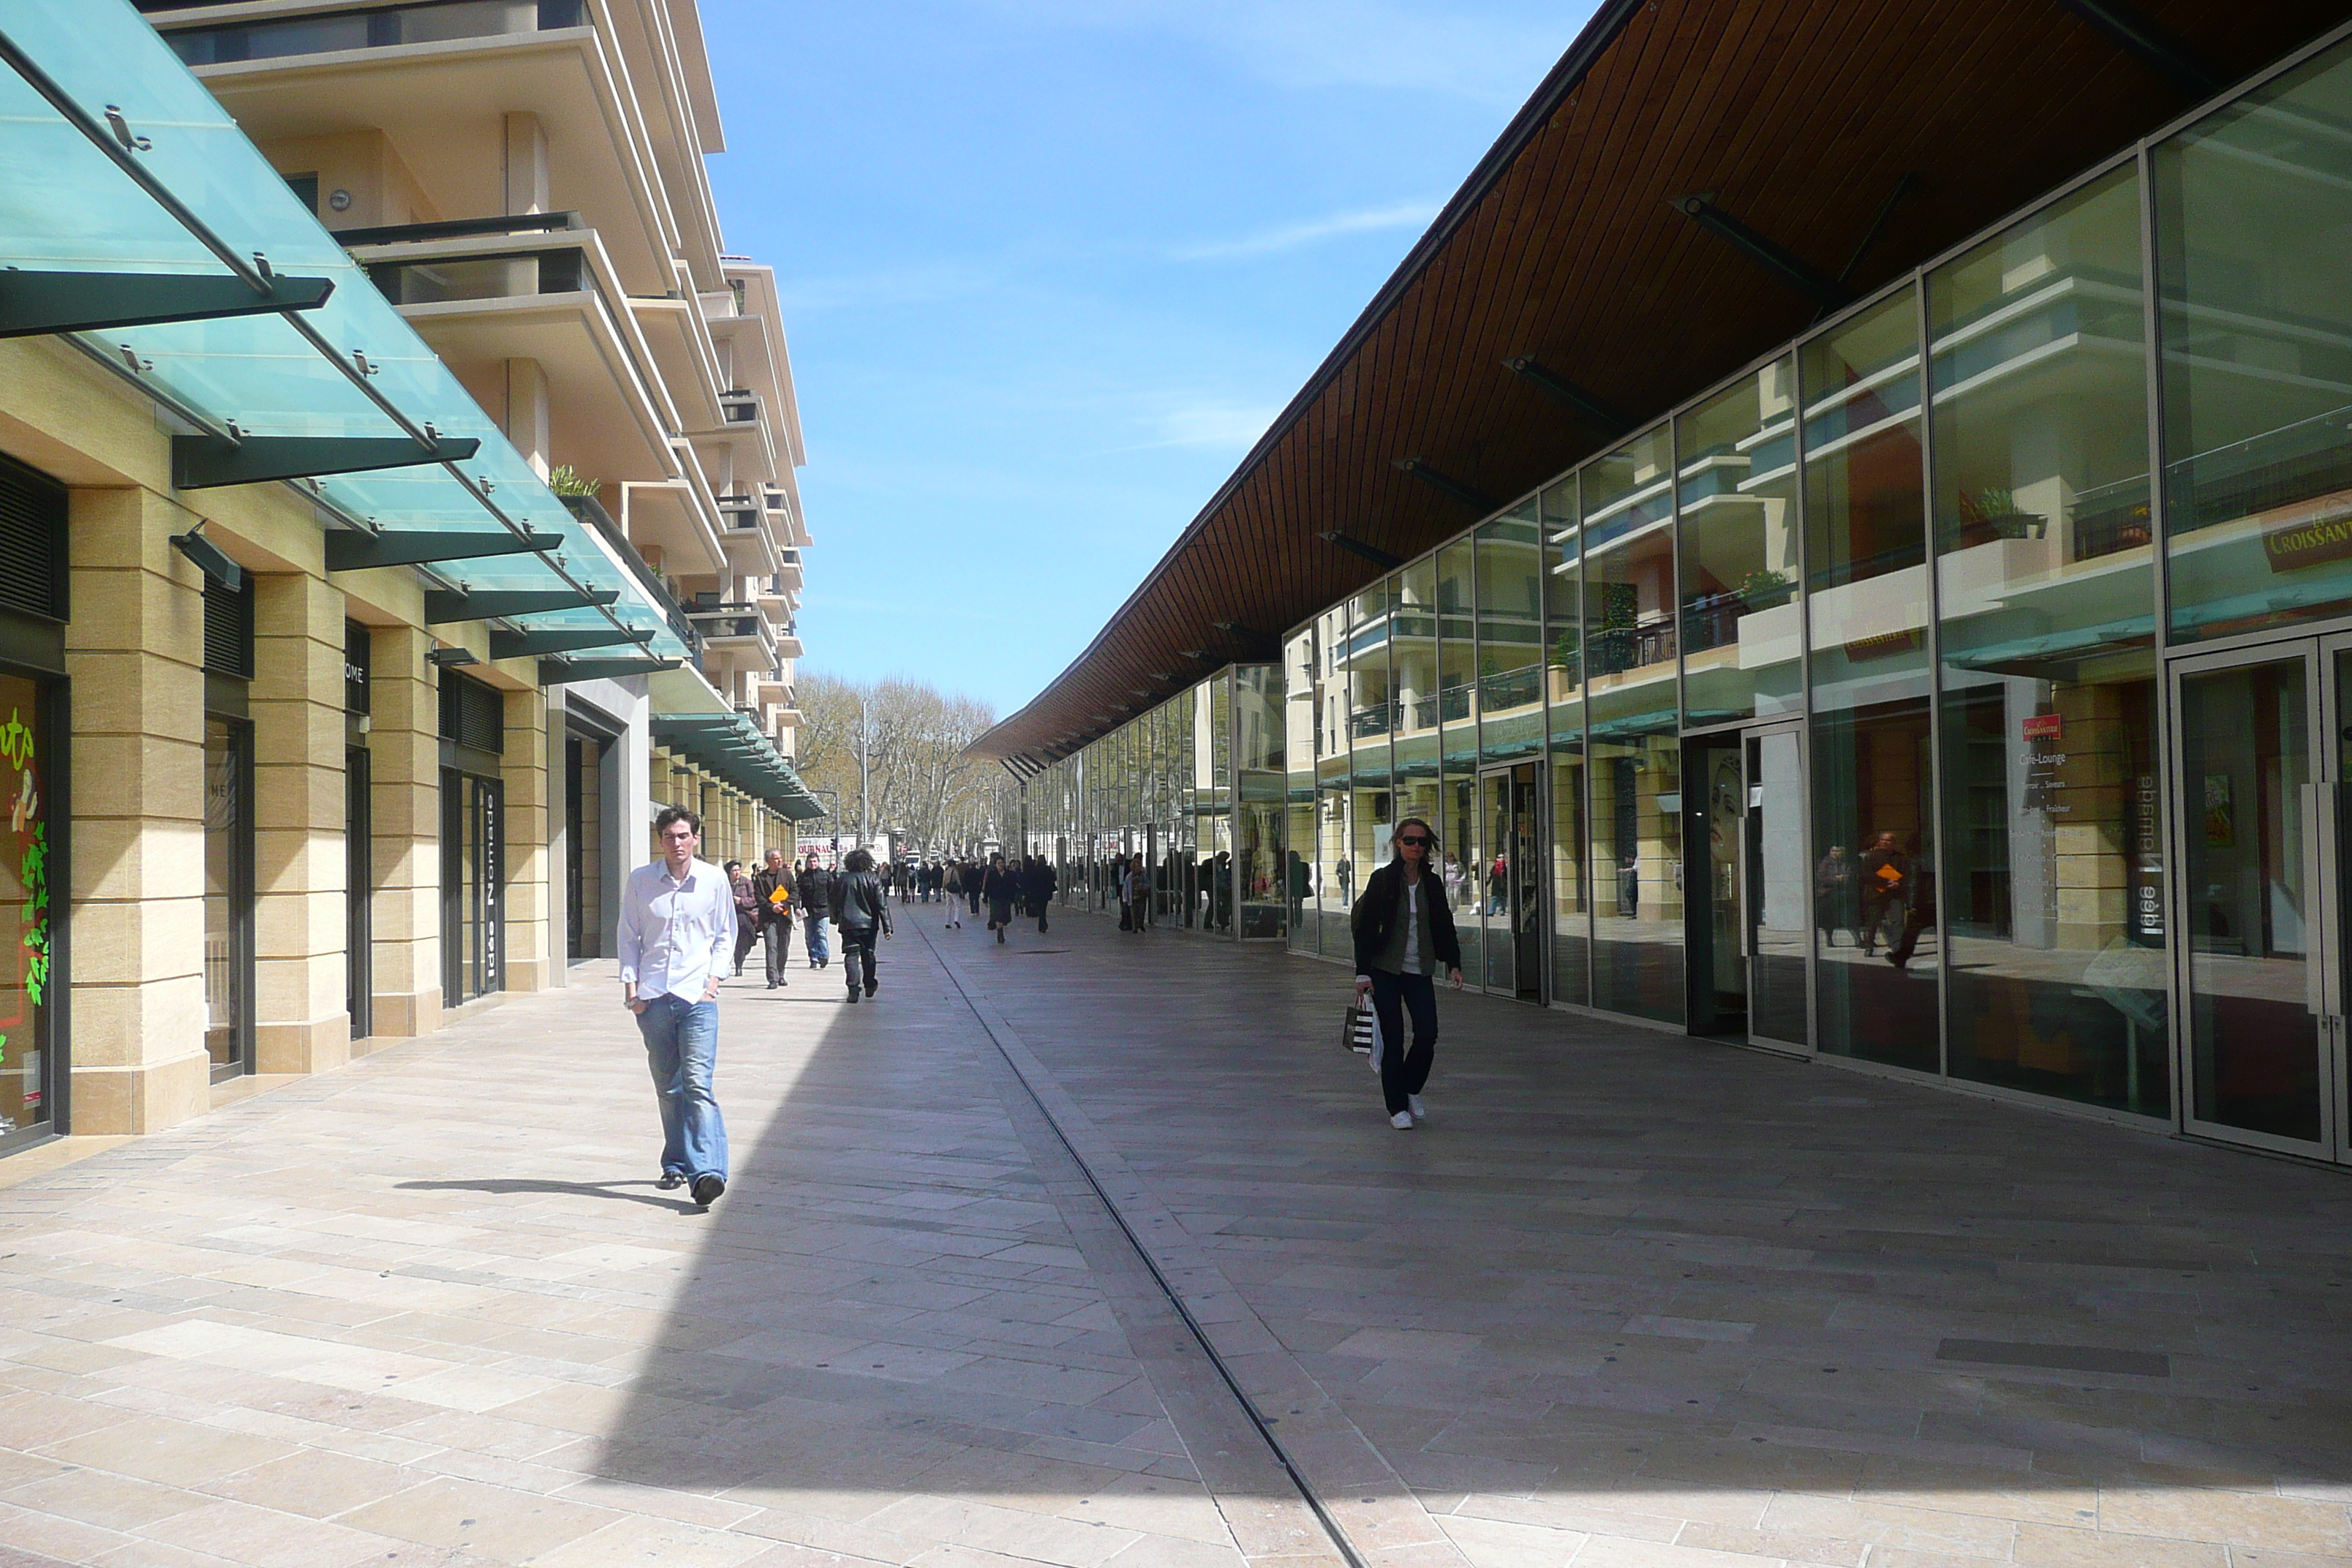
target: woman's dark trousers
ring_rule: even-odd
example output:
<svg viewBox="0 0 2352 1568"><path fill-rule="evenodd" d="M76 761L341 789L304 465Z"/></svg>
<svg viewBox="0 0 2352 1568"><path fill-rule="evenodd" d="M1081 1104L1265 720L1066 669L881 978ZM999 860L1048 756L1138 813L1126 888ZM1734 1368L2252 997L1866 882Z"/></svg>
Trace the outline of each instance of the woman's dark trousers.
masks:
<svg viewBox="0 0 2352 1568"><path fill-rule="evenodd" d="M1433 978L1424 974L1399 974L1374 968L1370 974L1372 1001L1382 1041L1381 1080L1387 1110L1391 1116L1409 1110L1407 1097L1422 1092L1431 1074L1438 1026ZM1411 1013L1412 1031L1410 1047L1402 1047L1404 1014Z"/></svg>

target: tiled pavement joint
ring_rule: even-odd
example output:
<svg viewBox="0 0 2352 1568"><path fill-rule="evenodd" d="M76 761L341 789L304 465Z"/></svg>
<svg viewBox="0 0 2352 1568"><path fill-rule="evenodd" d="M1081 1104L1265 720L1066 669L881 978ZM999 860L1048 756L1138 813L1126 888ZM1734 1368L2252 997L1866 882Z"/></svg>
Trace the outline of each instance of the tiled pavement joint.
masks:
<svg viewBox="0 0 2352 1568"><path fill-rule="evenodd" d="M1090 1173L1105 1202L1117 1206L1125 1229L1208 1341L1217 1357L1255 1407L1257 1418L1273 1426L1287 1459L1367 1563L1465 1563L1468 1562L1375 1446L1271 1332L1219 1268L1048 1070L977 983L912 921L1014 1073ZM1204 1401L1187 1402L1203 1413Z"/></svg>

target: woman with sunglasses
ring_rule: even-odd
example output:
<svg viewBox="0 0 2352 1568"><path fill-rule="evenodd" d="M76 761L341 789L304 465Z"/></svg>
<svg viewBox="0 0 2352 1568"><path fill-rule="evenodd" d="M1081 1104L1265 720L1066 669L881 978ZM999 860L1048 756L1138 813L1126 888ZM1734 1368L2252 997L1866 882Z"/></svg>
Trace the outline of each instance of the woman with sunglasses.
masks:
<svg viewBox="0 0 2352 1568"><path fill-rule="evenodd" d="M1460 948L1453 916L1439 877L1428 871L1436 837L1427 821L1410 816L1398 824L1392 838L1393 858L1372 874L1351 910L1359 996L1370 992L1381 1039L1381 1073L1384 1100L1392 1128L1409 1130L1426 1116L1421 1095L1432 1069L1437 1028L1433 976L1442 969L1456 991L1463 987ZM1402 1015L1409 1011L1413 1025L1410 1048L1402 1047Z"/></svg>

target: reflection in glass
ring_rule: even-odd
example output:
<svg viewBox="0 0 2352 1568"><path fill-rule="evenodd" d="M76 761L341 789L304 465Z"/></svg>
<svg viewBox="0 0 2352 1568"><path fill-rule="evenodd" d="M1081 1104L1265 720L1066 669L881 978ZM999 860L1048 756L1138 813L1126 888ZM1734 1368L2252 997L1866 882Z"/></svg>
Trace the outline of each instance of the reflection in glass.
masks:
<svg viewBox="0 0 2352 1568"><path fill-rule="evenodd" d="M47 703L41 685L21 676L0 673L0 705L9 715L0 726L0 783L11 802L11 836L0 858L0 928L16 957L8 973L0 974L0 1132L15 1132L47 1121L51 1113L46 1091L44 1047L48 1020L52 908L49 879L49 764L43 750L47 731Z"/></svg>
<svg viewBox="0 0 2352 1568"><path fill-rule="evenodd" d="M1280 668L1260 664L1235 667L1231 744L1237 791L1233 824L1233 857L1240 906L1238 935L1244 940L1282 938L1286 933L1284 836L1286 827L1285 715Z"/></svg>
<svg viewBox="0 0 2352 1568"><path fill-rule="evenodd" d="M1531 497L1519 510L1480 526L1475 536L1481 757L1487 763L1525 761L1539 755L1544 747L1542 612L1544 572L1537 500Z"/></svg>
<svg viewBox="0 0 2352 1568"><path fill-rule="evenodd" d="M250 927L252 880L248 792L250 731L243 722L207 716L205 730L205 992L206 1009L205 1042L214 1081L247 1070L246 1042L250 1035Z"/></svg>
<svg viewBox="0 0 2352 1568"><path fill-rule="evenodd" d="M1321 930L1320 952L1344 957L1353 952L1349 923L1354 878L1350 851L1349 675L1345 662L1347 607L1334 606L1318 618L1315 642L1318 661L1318 816L1315 838L1316 884Z"/></svg>
<svg viewBox="0 0 2352 1568"><path fill-rule="evenodd" d="M1584 682L1591 806L1593 910L1592 1005L1675 1023L1685 1017L1680 750L1676 689L1671 438L1662 426L1586 468L1581 474Z"/></svg>
<svg viewBox="0 0 2352 1568"><path fill-rule="evenodd" d="M1686 726L1702 727L1756 715L1798 711L1801 702L1801 625L1797 598L1799 559L1795 510L1794 365L1785 358L1740 381L1681 419L1679 431L1680 570L1681 633Z"/></svg>
<svg viewBox="0 0 2352 1568"><path fill-rule="evenodd" d="M1389 841L1394 819L1390 742L1392 716L1390 661L1391 608L1394 580L1383 578L1348 600L1346 661L1352 686L1350 734L1352 779L1352 832L1349 867L1349 904L1370 873L1390 858Z"/></svg>
<svg viewBox="0 0 2352 1568"><path fill-rule="evenodd" d="M2166 512L2173 638L2186 642L2352 611L2352 294L2345 290L2343 236L2352 218L2352 47L2338 47L2157 146L2154 163L2166 461Z"/></svg>
<svg viewBox="0 0 2352 1568"><path fill-rule="evenodd" d="M1804 816L1807 802L1802 764L1802 731L1792 727L1751 733L1746 743L1745 884L1748 900L1747 964L1748 1037L1801 1047L1809 1042L1806 972L1811 889L1804 849Z"/></svg>
<svg viewBox="0 0 2352 1568"><path fill-rule="evenodd" d="M2184 911L2189 945L2189 1006L2195 1117L2207 1122L2313 1142L2321 1135L2318 966L2310 949L2314 911L2305 884L2306 838L2318 826L2305 819L2304 786L2313 780L2305 660L2294 658L2183 677L2180 681L2179 741L2186 851Z"/></svg>
<svg viewBox="0 0 2352 1568"><path fill-rule="evenodd" d="M1825 1052L1934 1071L1938 1068L1937 903L1927 632L1929 594L1926 568L1916 295L1906 290L1803 346L1799 355L1805 422L1805 477L1811 653L1811 742L1818 1048Z"/></svg>
<svg viewBox="0 0 2352 1568"><path fill-rule="evenodd" d="M1439 711L1441 706L1436 606L1436 568L1434 556L1424 556L1406 565L1398 575L1391 644L1395 704L1394 772L1396 793L1395 821L1416 816L1436 826L1442 818L1441 799Z"/></svg>
<svg viewBox="0 0 2352 1568"><path fill-rule="evenodd" d="M1572 475L1545 490L1539 500L1545 542L1546 687L1550 750L1549 837L1552 859L1549 896L1551 907L1551 1000L1576 1005L1589 1005L1590 922L1589 841L1585 811L1583 697L1581 683L1580 527L1577 478Z"/></svg>
<svg viewBox="0 0 2352 1568"><path fill-rule="evenodd" d="M1307 918L1313 907L1318 813L1317 784L1319 752L1320 685L1314 629L1311 626L1294 634L1286 643L1283 666L1282 755L1284 771L1282 858L1282 882L1286 942L1291 951L1312 954L1319 951L1319 919Z"/></svg>
<svg viewBox="0 0 2352 1568"><path fill-rule="evenodd" d="M1944 929L1951 946L1949 1068L1956 1076L2155 1115L2169 1112L2168 988L2155 734L2154 611L2137 177L2129 167L2080 190L1941 268L1929 280L1937 569L1942 614Z"/></svg>
<svg viewBox="0 0 2352 1568"><path fill-rule="evenodd" d="M1437 552L1435 592L1439 637L1440 687L1438 710L1443 774L1443 820L1438 823L1441 868L1456 921L1465 979L1483 973L1484 938L1481 914L1486 866L1482 858L1476 793L1479 720L1475 698L1476 649L1473 615L1475 559L1471 542L1464 539Z"/></svg>

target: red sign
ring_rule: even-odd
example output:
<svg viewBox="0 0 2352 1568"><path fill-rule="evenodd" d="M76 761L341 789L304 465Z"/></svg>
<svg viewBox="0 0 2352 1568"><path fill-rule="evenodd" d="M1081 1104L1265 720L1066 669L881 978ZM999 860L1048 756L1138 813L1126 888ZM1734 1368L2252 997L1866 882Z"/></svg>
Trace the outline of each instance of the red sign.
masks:
<svg viewBox="0 0 2352 1568"><path fill-rule="evenodd" d="M2022 734L2025 739L2058 739L2062 732L2062 717L2056 714L2045 714L2028 717L2022 722Z"/></svg>

